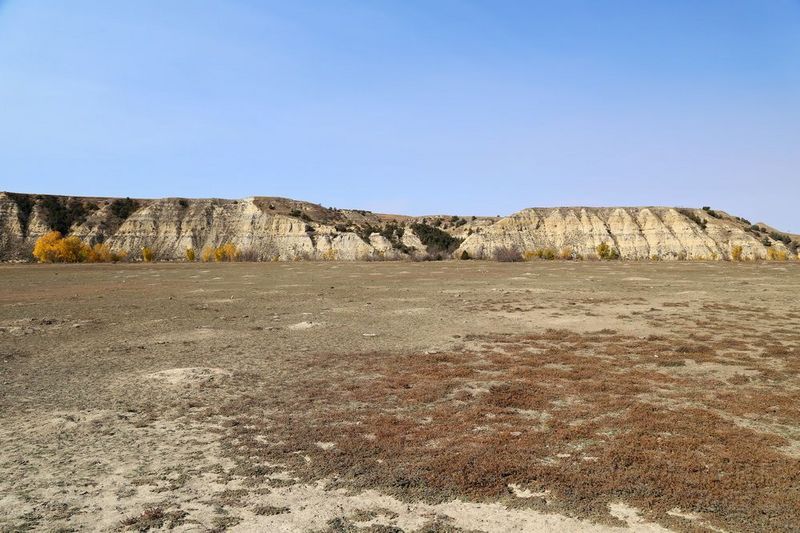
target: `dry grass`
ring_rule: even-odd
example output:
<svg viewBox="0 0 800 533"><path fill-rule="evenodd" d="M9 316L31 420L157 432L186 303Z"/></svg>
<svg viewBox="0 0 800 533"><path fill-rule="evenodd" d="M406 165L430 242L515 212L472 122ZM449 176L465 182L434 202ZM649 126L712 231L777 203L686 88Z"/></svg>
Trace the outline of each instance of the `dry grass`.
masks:
<svg viewBox="0 0 800 533"><path fill-rule="evenodd" d="M172 529L182 524L187 514L185 511L166 511L160 507L153 507L144 510L140 515L128 518L122 521L120 525L120 529L127 529L139 531L145 531L162 528Z"/></svg>

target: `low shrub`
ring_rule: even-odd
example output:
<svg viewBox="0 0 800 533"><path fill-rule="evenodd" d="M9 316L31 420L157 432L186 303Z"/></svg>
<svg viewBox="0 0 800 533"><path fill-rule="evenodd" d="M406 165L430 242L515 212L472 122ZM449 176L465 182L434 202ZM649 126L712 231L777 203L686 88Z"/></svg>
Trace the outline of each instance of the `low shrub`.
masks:
<svg viewBox="0 0 800 533"><path fill-rule="evenodd" d="M112 201L110 209L113 215L122 220L126 220L138 207L138 203L130 198L123 199L116 199Z"/></svg>
<svg viewBox="0 0 800 533"><path fill-rule="evenodd" d="M736 245L732 247L731 252L731 260L734 261L740 261L742 260L743 252L743 247L740 245Z"/></svg>
<svg viewBox="0 0 800 533"><path fill-rule="evenodd" d="M211 247L205 246L201 252L201 262L210 262L214 261L215 257L215 249Z"/></svg>
<svg viewBox="0 0 800 533"><path fill-rule="evenodd" d="M214 251L214 257L216 261L221 262L225 261L229 262L238 260L239 256L239 253L236 246L231 243L227 243L217 247Z"/></svg>
<svg viewBox="0 0 800 533"><path fill-rule="evenodd" d="M89 262L110 262L114 261L113 254L110 249L107 245L101 243L97 243L89 249L87 254L86 261Z"/></svg>
<svg viewBox="0 0 800 533"><path fill-rule="evenodd" d="M496 261L503 262L518 262L523 260L522 254L517 247L513 246L502 246L494 249L493 256Z"/></svg>
<svg viewBox="0 0 800 533"><path fill-rule="evenodd" d="M792 241L791 236L775 231L769 231L769 235L773 240L783 242L785 245L789 245Z"/></svg>
<svg viewBox="0 0 800 533"><path fill-rule="evenodd" d="M190 247L186 249L185 254L187 261L192 262L194 262L196 258L196 253L194 249L195 248Z"/></svg>
<svg viewBox="0 0 800 533"><path fill-rule="evenodd" d="M613 248L606 243L602 243L596 247L597 256L603 260L615 260L620 258L620 255L616 248Z"/></svg>
<svg viewBox="0 0 800 533"><path fill-rule="evenodd" d="M705 230L707 226L707 220L703 219L696 215L694 211L687 209L679 209L678 211L685 216L695 223L703 230Z"/></svg>
<svg viewBox="0 0 800 533"><path fill-rule="evenodd" d="M247 262L256 262L261 261L262 255L254 249L250 248L238 251L237 260Z"/></svg>
<svg viewBox="0 0 800 533"><path fill-rule="evenodd" d="M152 262L154 258L154 252L152 248L147 246L146 246L142 248L141 255L143 261L146 262Z"/></svg>
<svg viewBox="0 0 800 533"><path fill-rule="evenodd" d="M778 249L779 248L770 247L767 251L767 260L776 261L785 261L789 258L786 250Z"/></svg>
<svg viewBox="0 0 800 533"><path fill-rule="evenodd" d="M576 258L576 256L573 251L571 247L567 246L565 246L560 250L559 255L559 259L566 260L572 260Z"/></svg>
<svg viewBox="0 0 800 533"><path fill-rule="evenodd" d="M330 248L324 252L323 253L321 257L323 260L328 261L335 261L338 257L338 251L334 248Z"/></svg>
<svg viewBox="0 0 800 533"><path fill-rule="evenodd" d="M530 261L535 259L550 260L560 259L565 260L571 260L575 258L575 255L570 247L565 247L558 251L550 247L544 247L526 251L522 254L524 261Z"/></svg>
<svg viewBox="0 0 800 533"><path fill-rule="evenodd" d="M304 212L299 209L294 208L290 212L290 216L299 218L302 220L306 222L310 222L312 220L311 217Z"/></svg>

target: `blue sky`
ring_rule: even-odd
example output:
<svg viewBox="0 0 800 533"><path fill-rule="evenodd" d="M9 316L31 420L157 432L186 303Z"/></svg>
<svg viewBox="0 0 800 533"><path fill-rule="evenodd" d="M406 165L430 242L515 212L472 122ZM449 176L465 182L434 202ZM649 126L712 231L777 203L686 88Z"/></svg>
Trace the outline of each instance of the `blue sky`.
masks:
<svg viewBox="0 0 800 533"><path fill-rule="evenodd" d="M0 189L44 193L148 197L234 197L280 195L334 206L406 213L507 214L528 206L587 205L708 205L800 233L800 4L797 0L609 1L313 1L99 1L0 0Z"/></svg>

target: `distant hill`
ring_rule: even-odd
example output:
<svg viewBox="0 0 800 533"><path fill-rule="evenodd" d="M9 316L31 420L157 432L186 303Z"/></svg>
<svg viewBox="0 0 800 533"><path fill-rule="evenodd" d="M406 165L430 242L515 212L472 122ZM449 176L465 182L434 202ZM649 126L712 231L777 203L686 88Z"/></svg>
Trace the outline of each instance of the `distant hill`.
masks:
<svg viewBox="0 0 800 533"><path fill-rule="evenodd" d="M363 210L327 208L317 204L277 197L254 197L237 200L219 199L142 199L58 196L0 192L0 260L28 260L36 239L52 230L78 237L88 244L105 243L114 250L126 252L134 259L144 246L151 248L159 260L183 260L187 248L200 250L232 242L247 260L325 259L334 260L429 258L489 258L510 253L530 256L595 258L601 244L610 256L633 260L728 259L735 248L740 250L743 258L766 258L770 249L779 250L796 259L800 238L717 210L664 207L591 207L529 208L507 217L481 217L446 215L419 217L375 213Z"/></svg>

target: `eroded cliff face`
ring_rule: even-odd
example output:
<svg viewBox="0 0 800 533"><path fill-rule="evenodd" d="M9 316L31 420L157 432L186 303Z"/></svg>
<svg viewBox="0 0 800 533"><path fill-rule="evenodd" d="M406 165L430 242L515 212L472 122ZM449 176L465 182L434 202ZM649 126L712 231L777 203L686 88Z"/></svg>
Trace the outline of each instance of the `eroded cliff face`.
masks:
<svg viewBox="0 0 800 533"><path fill-rule="evenodd" d="M768 247L786 251L788 255L794 255L788 245L752 228L748 222L722 212L697 209L681 209L661 207L637 208L555 208L527 209L503 219L489 227L467 237L457 252L466 252L473 257L491 257L499 247L513 247L522 251L548 249L560 251L566 249L579 256L590 257L596 255L597 247L604 243L618 252L622 259L729 259L734 248L740 246L743 259L766 258Z"/></svg>
<svg viewBox="0 0 800 533"><path fill-rule="evenodd" d="M124 218L114 214L114 200L98 198L84 199L60 198L60 204L68 214L57 220L58 216L49 212L42 198L27 196L32 202L30 216L23 221L17 195L0 192L0 260L28 259L36 239L57 227L59 220L70 228L64 232L78 237L88 244L105 243L114 251L125 252L132 258L137 257L143 247L151 247L157 258L168 260L183 259L188 248L194 249L199 256L203 249L231 243L249 260L283 260L306 259L351 260L376 258L392 259L418 252L425 253L425 246L410 234L391 240L371 230L379 231L387 224L404 224L394 219L364 211L352 212L328 209L312 204L277 198L249 198L240 200L203 199L195 200L175 199L135 200L136 208ZM69 212L78 211L80 216L70 218Z"/></svg>
<svg viewBox="0 0 800 533"><path fill-rule="evenodd" d="M705 210L658 207L624 208L530 208L505 218L417 217L377 214L366 211L334 209L288 199L258 197L239 200L195 199L126 200L103 198L61 197L0 193L0 260L28 260L35 240L54 228L78 237L88 244L103 243L136 259L144 246L153 249L157 258L168 260L184 259L188 247L200 254L203 249L233 243L248 260L324 259L328 260L399 259L431 252L454 257L491 258L498 248L512 247L522 252L546 249L567 250L575 256L595 257L598 245L605 243L624 259L729 259L734 248L741 247L742 258L766 258L769 247L796 258L796 243L765 228L761 229L725 213Z"/></svg>

